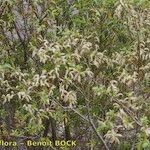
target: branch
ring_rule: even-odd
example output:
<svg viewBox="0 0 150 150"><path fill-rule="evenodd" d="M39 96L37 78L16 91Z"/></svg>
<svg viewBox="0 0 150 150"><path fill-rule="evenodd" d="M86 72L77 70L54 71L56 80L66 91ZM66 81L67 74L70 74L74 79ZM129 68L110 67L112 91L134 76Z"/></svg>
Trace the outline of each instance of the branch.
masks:
<svg viewBox="0 0 150 150"><path fill-rule="evenodd" d="M88 122L89 122L89 120L79 112L75 109L71 107L65 107L58 102L55 102L57 101L53 99L55 98L52 98L53 102L57 104L59 106L66 111L67 111L71 110L77 114L84 120Z"/></svg>
<svg viewBox="0 0 150 150"><path fill-rule="evenodd" d="M133 111L132 113L131 110L128 109L125 105L120 102L116 100L112 100L116 103L119 104L119 107L120 105L123 109L130 117L138 126L142 127L142 125L140 121L139 121L137 117L134 117Z"/></svg>
<svg viewBox="0 0 150 150"><path fill-rule="evenodd" d="M97 136L102 142L105 147L106 150L110 150L102 136L103 135L101 135L98 133L96 128L91 117L90 113L89 109L90 111L89 105L89 101L86 102L88 115L89 121L89 122L91 125L93 129L93 130Z"/></svg>
<svg viewBox="0 0 150 150"><path fill-rule="evenodd" d="M88 119L75 109L71 107L66 107L62 106L59 102L55 102L57 101L52 98L52 100L62 108L66 110L67 109L68 110L69 109L76 113L76 114L86 121L90 124L93 130L99 139L103 144L105 146L106 150L110 150L102 136L103 135L101 135L98 133L96 128L93 122L91 116L90 118L89 110L89 106L87 106L88 114ZM88 101L87 104L89 101L88 99ZM87 101L87 98L86 99Z"/></svg>

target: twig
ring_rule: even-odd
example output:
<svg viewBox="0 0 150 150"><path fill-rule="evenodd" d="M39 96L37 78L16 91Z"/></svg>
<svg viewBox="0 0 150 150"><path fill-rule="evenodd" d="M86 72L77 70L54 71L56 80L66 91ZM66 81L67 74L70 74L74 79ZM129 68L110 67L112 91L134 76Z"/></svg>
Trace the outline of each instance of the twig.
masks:
<svg viewBox="0 0 150 150"><path fill-rule="evenodd" d="M138 126L142 127L142 125L140 121L139 121L137 117L136 118L133 116L133 112L132 112L124 105L120 102L116 100L112 100L116 103L120 105L118 106L121 106L123 109L130 117Z"/></svg>
<svg viewBox="0 0 150 150"><path fill-rule="evenodd" d="M90 110L89 106L89 102L87 102L87 109L89 122L91 125L93 129L93 130L97 136L102 142L106 149L106 150L110 150L102 136L103 135L101 135L98 133L96 128L90 115L90 113L89 108Z"/></svg>

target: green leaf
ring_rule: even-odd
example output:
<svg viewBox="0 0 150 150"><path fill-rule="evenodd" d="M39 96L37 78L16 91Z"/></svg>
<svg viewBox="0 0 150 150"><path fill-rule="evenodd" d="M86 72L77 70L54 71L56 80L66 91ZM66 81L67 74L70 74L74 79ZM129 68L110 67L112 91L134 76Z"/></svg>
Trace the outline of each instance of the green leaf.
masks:
<svg viewBox="0 0 150 150"><path fill-rule="evenodd" d="M10 64L1 64L0 67L0 71L5 70L13 69Z"/></svg>

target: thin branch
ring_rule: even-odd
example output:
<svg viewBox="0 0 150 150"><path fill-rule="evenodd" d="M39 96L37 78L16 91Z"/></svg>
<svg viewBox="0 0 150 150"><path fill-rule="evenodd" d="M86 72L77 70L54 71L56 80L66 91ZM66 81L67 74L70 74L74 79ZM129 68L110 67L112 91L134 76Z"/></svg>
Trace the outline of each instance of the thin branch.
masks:
<svg viewBox="0 0 150 150"><path fill-rule="evenodd" d="M100 133L98 133L96 128L91 117L90 113L89 100L86 102L86 104L87 108L86 106L88 115L89 122L93 129L93 130L97 136L102 142L105 147L106 150L110 150L108 146L107 145L107 144Z"/></svg>
<svg viewBox="0 0 150 150"><path fill-rule="evenodd" d="M52 98L53 102L57 104L59 106L66 111L67 111L71 110L77 114L84 120L88 122L89 122L89 120L75 109L70 107L65 107L58 102Z"/></svg>
<svg viewBox="0 0 150 150"><path fill-rule="evenodd" d="M142 125L140 121L139 121L137 117L134 117L133 111L132 113L125 105L120 102L116 100L112 100L116 103L120 105L118 106L121 106L123 109L130 117L138 126L142 127Z"/></svg>
<svg viewBox="0 0 150 150"><path fill-rule="evenodd" d="M93 130L99 139L103 144L105 146L106 150L110 150L102 136L103 135L101 135L98 133L96 128L93 122L91 116L90 118L89 107L89 99L87 98L82 90L79 89L77 90L80 90L80 91L84 96L86 100L87 107L88 113L88 119L85 117L83 115L73 108L69 107L65 107L63 106L58 102L57 102L52 98L56 104L57 103L61 108L66 109L70 109L80 116L81 118L88 122L91 126Z"/></svg>

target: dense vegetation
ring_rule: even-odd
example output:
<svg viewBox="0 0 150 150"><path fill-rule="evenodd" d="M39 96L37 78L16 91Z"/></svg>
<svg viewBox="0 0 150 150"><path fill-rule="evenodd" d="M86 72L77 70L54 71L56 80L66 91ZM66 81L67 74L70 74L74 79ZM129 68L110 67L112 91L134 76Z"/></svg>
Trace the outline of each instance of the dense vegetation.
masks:
<svg viewBox="0 0 150 150"><path fill-rule="evenodd" d="M57 0L1 0L0 3L0 102L0 139L7 141L16 141L19 147L0 147L1 150L10 149L26 150L35 149L49 150L53 149L68 150L150 150L150 8L150 0ZM57 139L62 140L76 140L77 145L74 147L29 147L19 144L29 139L34 140L44 140L49 139L53 141Z"/></svg>

